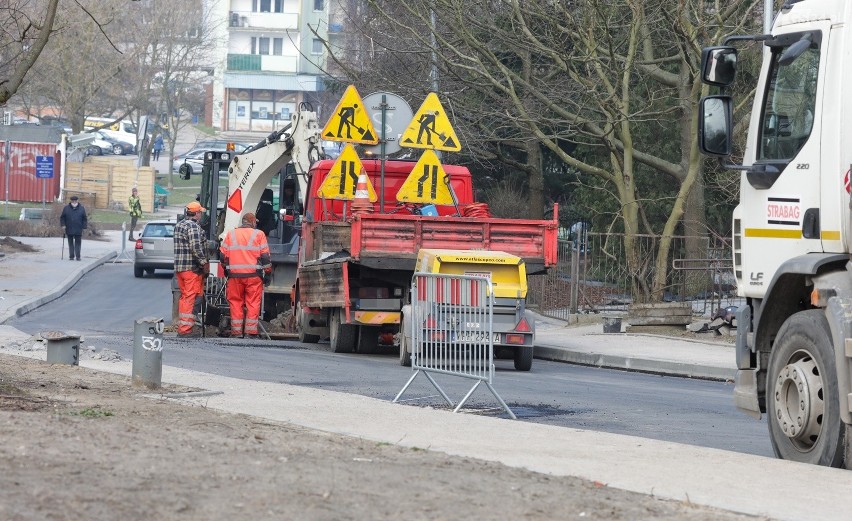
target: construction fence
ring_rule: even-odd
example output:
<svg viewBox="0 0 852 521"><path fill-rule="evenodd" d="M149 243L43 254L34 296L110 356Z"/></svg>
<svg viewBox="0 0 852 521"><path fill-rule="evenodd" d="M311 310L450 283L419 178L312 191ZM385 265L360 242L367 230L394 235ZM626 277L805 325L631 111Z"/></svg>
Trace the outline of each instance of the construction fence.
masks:
<svg viewBox="0 0 852 521"><path fill-rule="evenodd" d="M656 263L661 236L642 235L636 236L635 247L638 261L632 270L628 267L623 234L588 233L578 239L560 239L558 245L558 264L545 275L529 276L527 305L545 316L567 320L571 314L626 311L630 304L648 301L647 289L651 287L656 270ZM718 308L738 304L736 281L733 275L730 242L720 238L674 236L666 263L668 270L662 295L663 302L691 302L694 315L712 315Z"/></svg>

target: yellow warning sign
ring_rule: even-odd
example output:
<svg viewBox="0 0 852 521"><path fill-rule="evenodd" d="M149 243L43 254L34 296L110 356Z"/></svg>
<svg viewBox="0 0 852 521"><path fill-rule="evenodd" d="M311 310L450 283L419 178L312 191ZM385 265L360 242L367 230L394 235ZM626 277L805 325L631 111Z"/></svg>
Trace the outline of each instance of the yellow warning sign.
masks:
<svg viewBox="0 0 852 521"><path fill-rule="evenodd" d="M429 203L447 205L454 204L449 185L449 177L445 172L434 150L425 150L421 157L397 193L397 201L402 202Z"/></svg>
<svg viewBox="0 0 852 521"><path fill-rule="evenodd" d="M363 166L352 144L347 143L343 150L327 174L324 180L316 192L316 196L322 198L344 200L354 200L359 174L363 170ZM367 175L367 188L371 202L375 202L378 198Z"/></svg>
<svg viewBox="0 0 852 521"><path fill-rule="evenodd" d="M322 132L323 139L334 141L342 141L354 143L374 145L378 143L378 138L360 95L353 85L349 85Z"/></svg>
<svg viewBox="0 0 852 521"><path fill-rule="evenodd" d="M411 122L402 135L399 142L401 146L416 148L424 148L445 151L460 151L461 147L455 132L436 94L431 92L426 98L420 108L415 114Z"/></svg>

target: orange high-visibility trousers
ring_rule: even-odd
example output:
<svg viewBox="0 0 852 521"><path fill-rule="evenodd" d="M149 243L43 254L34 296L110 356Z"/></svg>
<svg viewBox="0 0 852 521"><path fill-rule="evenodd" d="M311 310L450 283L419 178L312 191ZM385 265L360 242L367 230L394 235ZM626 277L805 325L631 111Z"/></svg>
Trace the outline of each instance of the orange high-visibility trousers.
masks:
<svg viewBox="0 0 852 521"><path fill-rule="evenodd" d="M195 323L195 316L193 310L196 299L202 295L203 289L203 275L195 273L191 271L183 271L176 274L178 284L181 294L178 307L179 314L178 321L178 334L190 334Z"/></svg>
<svg viewBox="0 0 852 521"><path fill-rule="evenodd" d="M263 296L263 280L258 277L250 277L246 278L228 278L226 293L229 304L231 328L231 337L242 337L244 329L245 335L257 335L261 303Z"/></svg>

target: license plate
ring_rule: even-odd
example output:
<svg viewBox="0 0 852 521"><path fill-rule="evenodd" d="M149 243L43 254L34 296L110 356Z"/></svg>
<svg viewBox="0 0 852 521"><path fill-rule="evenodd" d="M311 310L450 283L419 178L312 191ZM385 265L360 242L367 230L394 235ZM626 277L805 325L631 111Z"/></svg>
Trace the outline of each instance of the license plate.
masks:
<svg viewBox="0 0 852 521"><path fill-rule="evenodd" d="M460 342L488 342L488 333L481 331L458 331L453 333L453 341ZM493 333L492 340L493 343L500 343L500 333Z"/></svg>

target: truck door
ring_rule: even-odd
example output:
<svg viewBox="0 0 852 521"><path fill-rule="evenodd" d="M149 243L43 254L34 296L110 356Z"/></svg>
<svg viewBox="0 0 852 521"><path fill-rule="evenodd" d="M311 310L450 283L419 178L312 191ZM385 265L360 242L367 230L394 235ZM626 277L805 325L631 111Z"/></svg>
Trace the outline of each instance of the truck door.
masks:
<svg viewBox="0 0 852 521"><path fill-rule="evenodd" d="M749 296L761 297L782 260L821 250L821 133L824 63L823 46L827 44L829 24L809 22L808 30L781 34L766 42L771 59L764 63L751 122L748 155L753 154L752 162L753 168L744 175L741 185L741 206L738 210L741 222L734 225L742 232L743 274Z"/></svg>

